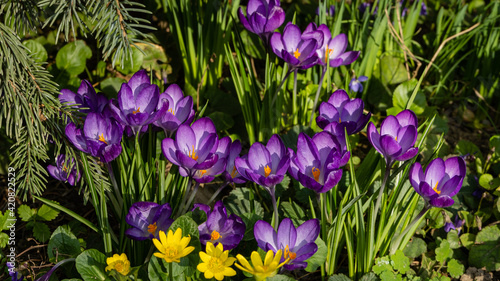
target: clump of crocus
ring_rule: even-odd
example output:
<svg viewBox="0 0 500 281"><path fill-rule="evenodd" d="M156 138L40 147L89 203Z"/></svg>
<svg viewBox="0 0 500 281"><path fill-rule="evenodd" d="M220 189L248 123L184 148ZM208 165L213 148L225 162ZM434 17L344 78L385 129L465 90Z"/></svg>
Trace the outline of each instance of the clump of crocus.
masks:
<svg viewBox="0 0 500 281"><path fill-rule="evenodd" d="M252 274L257 281L261 281L265 280L269 277L272 277L276 275L278 269L285 265L289 260L289 258L284 261L280 263L282 255L282 250L278 250L275 255L272 250L268 250L263 261L260 255L256 250L251 253L251 258L252 264L250 264L246 258L239 253L236 257L240 264L235 263L235 266L241 270Z"/></svg>
<svg viewBox="0 0 500 281"><path fill-rule="evenodd" d="M466 174L466 163L462 157L452 157L445 160L438 158L432 160L427 167L425 173L423 172L421 164L417 162L412 165L410 169L409 176L410 182L418 194L423 197L427 205L443 208L448 207L454 204L453 196L459 192Z"/></svg>
<svg viewBox="0 0 500 281"><path fill-rule="evenodd" d="M291 23L288 23L283 30L283 35L276 31L271 37L270 44L274 53L290 65L290 71L297 69L306 69L318 64L318 56L316 52L323 44L323 33L319 31L310 31L302 33L299 27Z"/></svg>
<svg viewBox="0 0 500 281"><path fill-rule="evenodd" d="M92 112L97 113L103 113L108 103L108 99L101 93L97 94L95 90L90 82L86 80L82 80L81 84L76 94L70 90L66 89L61 89L61 95L58 97L61 103L77 108L83 113L88 113Z"/></svg>
<svg viewBox="0 0 500 281"><path fill-rule="evenodd" d="M192 246L188 246L191 239L191 236L183 237L182 234L182 229L178 228L175 233L170 229L166 235L164 231L159 231L159 239L154 238L153 242L159 252L154 253L154 256L164 259L168 263L174 262L179 263L181 258L186 256L192 252L196 248Z"/></svg>
<svg viewBox="0 0 500 281"><path fill-rule="evenodd" d="M128 83L123 83L121 88L118 93L117 102L109 102L111 112L114 118L124 126L129 126L135 136L137 134L146 126L155 121L164 114L168 109L168 104L163 102L161 108L157 109L160 95L158 86L150 83L146 70L141 70L134 74Z"/></svg>
<svg viewBox="0 0 500 281"><path fill-rule="evenodd" d="M348 161L350 157L350 152L343 150L336 137L327 132L320 132L312 138L303 133L299 134L297 145L297 153L292 155L289 169L289 173L304 186L319 193L323 193L333 188L340 180L342 176L342 168Z"/></svg>
<svg viewBox="0 0 500 281"><path fill-rule="evenodd" d="M307 263L306 260L316 253L318 248L315 242L319 234L320 230L319 220L315 219L308 220L296 228L290 218L285 218L279 226L276 232L269 223L261 220L257 221L254 227L254 235L259 247L265 251L272 250L275 254L279 251L283 251L284 255L281 259L281 262L288 260L283 267L288 270L302 269L307 267Z"/></svg>
<svg viewBox="0 0 500 281"><path fill-rule="evenodd" d="M366 76L361 76L359 77L353 77L350 82L349 85L349 87L351 91L356 93L358 92L362 92L363 90L363 85L360 83L368 80L368 77Z"/></svg>
<svg viewBox="0 0 500 281"><path fill-rule="evenodd" d="M274 31L282 25L285 19L285 12L280 6L280 0L249 0L246 11L248 17L245 17L241 8L238 11L239 18L244 27L251 32L257 34L263 41L266 46L269 44L269 38Z"/></svg>
<svg viewBox="0 0 500 281"><path fill-rule="evenodd" d="M363 114L364 102L358 98L350 99L348 95L344 90L341 89L336 91L332 94L327 102L322 102L319 109L319 114L316 120L318 126L323 129L330 124L337 128L332 128L333 131L344 133L344 127L349 135L354 134L360 131L365 127L371 116L371 113Z"/></svg>
<svg viewBox="0 0 500 281"><path fill-rule="evenodd" d="M183 176L192 178L195 173L201 170L209 169L217 163L219 156L215 153L218 146L218 138L215 126L210 118L204 117L197 120L190 126L186 124L182 124L177 131L175 140L167 138L162 141L162 152L167 159L174 164L179 166L179 173Z"/></svg>
<svg viewBox="0 0 500 281"><path fill-rule="evenodd" d="M73 186L80 180L81 174L77 173L77 169L76 165L77 165L73 158L71 156L66 162L66 156L63 154L59 154L56 161L56 166L50 165L47 166L47 170L52 177L61 181L66 182Z"/></svg>
<svg viewBox="0 0 500 281"><path fill-rule="evenodd" d="M381 124L379 133L372 122L368 125L367 134L369 140L376 150L384 156L387 166L391 166L396 161L405 161L411 159L418 153L418 148L414 147L417 137L418 120L414 112L410 110L404 110L395 116L388 116Z"/></svg>
<svg viewBox="0 0 500 281"><path fill-rule="evenodd" d="M169 202L162 205L152 202L135 202L130 208L129 212L126 216L126 222L133 227L126 230L125 234L130 238L136 240L145 240L159 237L159 232L168 230L173 221L170 217L172 212Z"/></svg>
<svg viewBox="0 0 500 281"><path fill-rule="evenodd" d="M168 105L168 110L153 123L164 130L167 137L171 137L181 124L190 124L194 120L195 112L193 108L193 100L191 96L184 96L180 87L176 84L172 84L160 95L157 110L161 110L165 103Z"/></svg>
<svg viewBox="0 0 500 281"><path fill-rule="evenodd" d="M196 267L200 272L204 273L204 277L207 279L215 278L217 280L223 280L225 276L236 276L236 271L230 267L237 259L233 257L229 257L229 250L223 250L223 244L219 243L216 247L211 242L207 242L206 248L206 252L200 251L199 253L200 259L203 261Z"/></svg>
<svg viewBox="0 0 500 281"><path fill-rule="evenodd" d="M122 126L112 119L106 118L100 114L96 113L89 113L86 118L84 125L83 130L79 128L72 122L67 125L65 131L66 135L72 144L78 149L95 157L98 157L102 162L107 163L118 157L122 150L121 141L123 133L123 129Z"/></svg>
<svg viewBox="0 0 500 281"><path fill-rule="evenodd" d="M111 257L107 258L106 262L108 266L104 269L107 271L111 271L114 270L120 274L124 276L128 275L130 271L130 262L127 257L126 254L122 253L121 255L115 254Z"/></svg>
<svg viewBox="0 0 500 281"><path fill-rule="evenodd" d="M209 206L204 204L194 204L194 209L198 208L207 214L207 221L199 225L198 229L200 234L200 243L207 246L209 242L217 246L221 242L226 250L230 250L236 247L240 242L242 240L245 233L246 227L239 215L231 214L228 218L226 209L222 202L223 201L217 201L214 206L212 212Z"/></svg>

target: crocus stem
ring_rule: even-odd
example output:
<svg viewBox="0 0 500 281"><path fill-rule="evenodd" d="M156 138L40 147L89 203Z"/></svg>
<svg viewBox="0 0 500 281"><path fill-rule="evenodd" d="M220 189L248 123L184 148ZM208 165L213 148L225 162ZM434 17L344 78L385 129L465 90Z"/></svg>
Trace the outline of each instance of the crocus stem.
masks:
<svg viewBox="0 0 500 281"><path fill-rule="evenodd" d="M208 201L207 204L207 205L211 205L210 204L217 196L217 195L230 183L226 181L223 185L219 187L216 191L211 197Z"/></svg>
<svg viewBox="0 0 500 281"><path fill-rule="evenodd" d="M199 187L199 183L197 181L196 183L193 190L190 195L189 199L184 207L184 208L182 213L186 213L189 208L189 207L193 201Z"/></svg>
<svg viewBox="0 0 500 281"><path fill-rule="evenodd" d="M394 243L392 244L390 254L391 252L391 255L395 253L395 252L399 247L401 242L408 232L411 230L415 223L417 223L427 212L431 207L432 206L426 203L421 211L396 239Z"/></svg>
<svg viewBox="0 0 500 281"><path fill-rule="evenodd" d="M289 70L286 74L284 78L277 89L273 98L271 105L271 107L273 106L275 102L278 95L278 94L283 86L283 85L289 76L293 71L293 68Z"/></svg>
<svg viewBox="0 0 500 281"><path fill-rule="evenodd" d="M311 127L314 117L314 115L317 105L319 97L319 95L321 91L324 78L327 71L327 67L325 65L322 70L322 73L318 87L315 97L315 98L310 118L309 127Z"/></svg>
<svg viewBox="0 0 500 281"><path fill-rule="evenodd" d="M272 199L272 201L274 212L275 222L274 227L276 231L278 230L279 220L277 207L277 203L275 195L275 186L272 187L268 189Z"/></svg>
<svg viewBox="0 0 500 281"><path fill-rule="evenodd" d="M114 177L113 169L111 163L107 163L108 172L114 189L114 193L118 202L120 210L114 210L118 213L116 214L121 214L124 201L123 200L120 191L119 191L115 176Z"/></svg>
<svg viewBox="0 0 500 281"><path fill-rule="evenodd" d="M392 161L386 163L386 168L384 176L379 192L377 200L375 207L374 215L376 215L377 214L380 207L381 202L386 185L387 181L387 180L389 177L392 164Z"/></svg>
<svg viewBox="0 0 500 281"><path fill-rule="evenodd" d="M297 83L298 69L295 69L294 72L294 79L293 90L292 105L293 123L294 124L298 124L298 119L297 100Z"/></svg>
<svg viewBox="0 0 500 281"><path fill-rule="evenodd" d="M136 159L136 166L139 182L139 188L143 188L144 192L144 196L142 190L140 193L140 198L145 201L149 201L149 188L145 186L144 185L145 174L144 173L144 163L142 158L141 149L139 141L140 129L139 129L135 137L135 152L134 152L137 158Z"/></svg>
<svg viewBox="0 0 500 281"><path fill-rule="evenodd" d="M182 212L182 210L184 207L186 201L188 197L189 192L190 192L192 180L193 179L189 178L187 187L185 191L184 196L181 203L178 207L178 209L175 217L179 217Z"/></svg>

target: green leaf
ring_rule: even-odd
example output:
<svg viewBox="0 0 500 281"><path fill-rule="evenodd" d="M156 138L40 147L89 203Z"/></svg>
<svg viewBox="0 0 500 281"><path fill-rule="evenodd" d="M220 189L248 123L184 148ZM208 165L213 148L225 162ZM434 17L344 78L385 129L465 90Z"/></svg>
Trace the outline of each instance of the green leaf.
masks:
<svg viewBox="0 0 500 281"><path fill-rule="evenodd" d="M480 268L485 267L489 271L495 271L500 270L500 225L496 225L488 226L484 228L477 234L475 244L471 246L469 254L469 265Z"/></svg>
<svg viewBox="0 0 500 281"><path fill-rule="evenodd" d="M469 141L463 140L459 140L455 148L455 152L458 154L462 155L471 154L475 155L476 157L482 160L483 156L479 148L473 143Z"/></svg>
<svg viewBox="0 0 500 281"><path fill-rule="evenodd" d="M465 233L460 236L460 240L463 246L469 250L470 250L471 245L473 245L476 238L476 235L471 233Z"/></svg>
<svg viewBox="0 0 500 281"><path fill-rule="evenodd" d="M168 271L163 262L162 263L163 259L160 259L155 256L152 256L148 264L148 276L150 281L159 281L168 280Z"/></svg>
<svg viewBox="0 0 500 281"><path fill-rule="evenodd" d="M460 278L460 276L462 276L464 272L464 266L455 259L452 259L448 262L447 267L447 272L454 278Z"/></svg>
<svg viewBox="0 0 500 281"><path fill-rule="evenodd" d="M7 233L1 232L0 233L0 248L3 249L7 244L9 239L9 235L5 234Z"/></svg>
<svg viewBox="0 0 500 281"><path fill-rule="evenodd" d="M394 108L389 110L388 114L392 114L395 115L405 109L406 109L407 103L412 93L418 82L416 79L412 79L401 84L395 89L392 98ZM422 92L418 92L413 102L410 106L410 109L414 111L418 115L422 114L425 110L426 106L426 101L425 96Z"/></svg>
<svg viewBox="0 0 500 281"><path fill-rule="evenodd" d="M280 207L283 211L285 217L292 219L295 223L302 223L306 218L305 212L304 212L303 208L299 206L296 202L292 201L291 202L284 202L280 203Z"/></svg>
<svg viewBox="0 0 500 281"><path fill-rule="evenodd" d="M254 226L257 221L262 219L263 217L257 215L252 213L245 213L240 216L246 226L245 234L243 238L243 241L251 241L255 239L253 230Z"/></svg>
<svg viewBox="0 0 500 281"><path fill-rule="evenodd" d="M22 220L23 221L27 222L28 221L32 218L32 216L36 214L36 209L31 209L29 206L25 205L20 205L18 209L18 214Z"/></svg>
<svg viewBox="0 0 500 281"><path fill-rule="evenodd" d="M93 281L100 280L102 281L110 279L105 272L106 262L106 256L102 253L95 249L90 249L81 253L76 259L76 267L79 274L80 274L84 281Z"/></svg>
<svg viewBox="0 0 500 281"><path fill-rule="evenodd" d="M190 235L192 240L193 239L200 237L199 236L198 226L194 220L186 215L183 215L175 220L172 224L169 229L173 231L175 234L175 231L179 228L183 229L182 230L182 236L184 237L188 235Z"/></svg>
<svg viewBox="0 0 500 281"><path fill-rule="evenodd" d="M280 274L278 274L270 278L267 278L267 280L272 281L296 281L296 279L286 275ZM348 280L350 280L349 278Z"/></svg>
<svg viewBox="0 0 500 281"><path fill-rule="evenodd" d="M42 205L38 210L37 212L37 216L43 220L48 221L50 221L54 219L58 216L59 212L59 211L50 207L46 205Z"/></svg>
<svg viewBox="0 0 500 281"><path fill-rule="evenodd" d="M107 78L103 80L100 84L101 91L109 98L116 97L116 96L122 85L122 84L127 82L127 81L121 78L115 77L110 77L112 78Z"/></svg>
<svg viewBox="0 0 500 281"><path fill-rule="evenodd" d="M343 274L337 274L330 276L328 279L328 281L350 281L353 279L351 279L345 275Z"/></svg>
<svg viewBox="0 0 500 281"><path fill-rule="evenodd" d="M390 84L392 85L401 83L409 78L408 77L407 72L403 63L400 58L395 57L391 56L385 56L381 58L379 66L380 66L380 76L381 80L384 85Z"/></svg>
<svg viewBox="0 0 500 281"><path fill-rule="evenodd" d="M82 73L85 69L86 64L86 60L91 58L92 54L91 49L87 46L83 40L78 40L67 44L61 48L58 52L56 56L56 65L58 69L67 73L71 76L75 77Z"/></svg>
<svg viewBox="0 0 500 281"><path fill-rule="evenodd" d="M1 210L0 213L0 231L4 230L8 230L9 228L9 223L10 225L8 218L9 220L9 216L11 213L11 211L7 210L2 214ZM11 218L14 219L14 217Z"/></svg>
<svg viewBox="0 0 500 281"><path fill-rule="evenodd" d="M51 233L49 228L45 223L39 222L34 222L33 228L33 232L34 238L43 243L45 243L49 238Z"/></svg>
<svg viewBox="0 0 500 281"><path fill-rule="evenodd" d="M323 240L319 237L314 242L318 245L318 249L316 253L308 259L306 261L308 266L304 269L308 272L312 272L316 271L316 269L325 263L327 254L328 252L326 245Z"/></svg>
<svg viewBox="0 0 500 281"><path fill-rule="evenodd" d="M436 260L440 262L441 264L445 263L447 259L451 258L453 254L453 250L450 247L450 243L446 240L442 240L442 241L438 248L435 250L436 254Z"/></svg>
<svg viewBox="0 0 500 281"><path fill-rule="evenodd" d="M414 237L411 242L409 242L403 251L403 252L406 256L411 258L415 258L421 255L426 252L427 252L427 245L423 239L416 237Z"/></svg>
<svg viewBox="0 0 500 281"><path fill-rule="evenodd" d="M377 281L379 280L377 276L376 276L374 272L370 272L364 275L363 276L360 280L361 281Z"/></svg>
<svg viewBox="0 0 500 281"><path fill-rule="evenodd" d="M229 129L233 127L234 126L234 122L233 118L229 114L222 112L217 111L219 112L214 112L208 115L212 120L217 130L224 131Z"/></svg>
<svg viewBox="0 0 500 281"><path fill-rule="evenodd" d="M479 184L484 188L488 190L494 190L500 186L500 178L496 177L495 179L491 174L484 174L480 176L479 180Z"/></svg>
<svg viewBox="0 0 500 281"><path fill-rule="evenodd" d="M492 136L489 141L490 149L490 150L494 151L493 153L493 157L495 158L499 158L500 156L500 135L494 135L496 136Z"/></svg>
<svg viewBox="0 0 500 281"><path fill-rule="evenodd" d="M394 255L393 254L390 258L391 260L391 264L395 270L400 272L401 274L405 274L410 268L410 260L404 255L403 251L399 250L397 250Z"/></svg>
<svg viewBox="0 0 500 281"><path fill-rule="evenodd" d="M264 211L260 203L256 200L250 201L250 191L246 188L235 188L224 200L224 204L229 212L233 213L240 216L246 213L254 213L259 216L263 218Z"/></svg>
<svg viewBox="0 0 500 281"><path fill-rule="evenodd" d="M116 67L118 71L126 75L137 72L141 67L143 63L144 54L138 49L136 47L132 47L132 58L131 60L129 56L126 56L124 60L123 65L121 65L120 61L117 61Z"/></svg>
<svg viewBox="0 0 500 281"><path fill-rule="evenodd" d="M463 245L461 245L457 230L456 230L453 229L448 232L446 240L450 243L450 248L453 249L457 249L461 247Z"/></svg>
<svg viewBox="0 0 500 281"><path fill-rule="evenodd" d="M391 273L393 268L392 268L389 257L387 256L382 256L384 257L380 257L375 260L375 264L372 269L377 275L379 275L383 272L386 271L390 271Z"/></svg>
<svg viewBox="0 0 500 281"><path fill-rule="evenodd" d="M48 55L47 51L46 50L41 43L31 39L32 40L27 40L23 42L23 45L28 49L31 56L36 62L41 63L47 61Z"/></svg>
<svg viewBox="0 0 500 281"><path fill-rule="evenodd" d="M63 225L58 227L53 233L48 244L48 250L47 248L49 258L52 262L56 262L56 258L64 258L75 257L81 253L80 242L76 237L71 231L67 225Z"/></svg>
<svg viewBox="0 0 500 281"><path fill-rule="evenodd" d="M380 279L386 281L398 281L402 280L402 276L391 271L383 271L380 275Z"/></svg>

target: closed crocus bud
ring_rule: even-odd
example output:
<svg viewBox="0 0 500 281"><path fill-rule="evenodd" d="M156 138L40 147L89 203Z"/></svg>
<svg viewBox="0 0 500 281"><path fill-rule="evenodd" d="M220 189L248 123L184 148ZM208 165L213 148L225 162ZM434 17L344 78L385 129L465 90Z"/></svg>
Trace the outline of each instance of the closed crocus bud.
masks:
<svg viewBox="0 0 500 281"><path fill-rule="evenodd" d="M165 103L169 109L153 123L164 130L167 137L170 137L178 128L182 124L190 125L194 119L195 113L193 106L193 100L191 96L184 96L180 88L177 84L172 84L160 95L157 110L161 110Z"/></svg>
<svg viewBox="0 0 500 281"><path fill-rule="evenodd" d="M86 80L82 80L81 84L76 94L70 90L66 89L61 89L61 95L58 97L61 103L77 108L83 113L88 113L92 112L97 113L103 113L108 103L108 99L101 93L97 94L95 90L90 82Z"/></svg>
<svg viewBox="0 0 500 281"><path fill-rule="evenodd" d="M239 18L244 27L251 32L256 34L263 40L266 45L269 43L269 38L275 30L281 26L285 19L285 12L280 6L280 0L249 0L246 11L248 17L245 17L241 8L238 11Z"/></svg>

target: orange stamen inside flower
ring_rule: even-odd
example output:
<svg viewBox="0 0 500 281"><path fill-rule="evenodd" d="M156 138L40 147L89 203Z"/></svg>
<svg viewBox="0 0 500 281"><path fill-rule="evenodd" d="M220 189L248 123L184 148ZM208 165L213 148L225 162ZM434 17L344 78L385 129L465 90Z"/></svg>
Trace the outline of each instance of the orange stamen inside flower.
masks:
<svg viewBox="0 0 500 281"><path fill-rule="evenodd" d="M234 165L232 172L231 173L231 177L234 178L238 175L238 173L235 166Z"/></svg>
<svg viewBox="0 0 500 281"><path fill-rule="evenodd" d="M200 170L201 177L202 176L208 171L206 170Z"/></svg>
<svg viewBox="0 0 500 281"><path fill-rule="evenodd" d="M312 169L312 173L314 177L315 181L317 181L318 182L320 174L320 170L318 168L314 167Z"/></svg>
<svg viewBox="0 0 500 281"><path fill-rule="evenodd" d="M211 234L211 241L215 241L223 237L215 230L213 230Z"/></svg>
<svg viewBox="0 0 500 281"><path fill-rule="evenodd" d="M198 158L198 156L196 156L196 151L195 153L194 144L192 147L192 152L190 152L188 156L195 160L199 159Z"/></svg>
<svg viewBox="0 0 500 281"><path fill-rule="evenodd" d="M174 116L175 114L175 113L174 109L170 108L169 107L168 112L171 112Z"/></svg>
<svg viewBox="0 0 500 281"><path fill-rule="evenodd" d="M133 114L139 113L140 111L140 107L138 107L138 109L134 111L133 110Z"/></svg>
<svg viewBox="0 0 500 281"><path fill-rule="evenodd" d="M329 57L329 56L333 51L333 49L329 49L328 46L329 45L326 45L325 54L325 63L328 63Z"/></svg>
<svg viewBox="0 0 500 281"><path fill-rule="evenodd" d="M298 59L300 57L301 53L300 54L298 47L294 53L294 57Z"/></svg>
<svg viewBox="0 0 500 281"><path fill-rule="evenodd" d="M441 192L441 191L437 189L437 188L439 181L437 181L434 188L432 189L438 194L442 193Z"/></svg>
<svg viewBox="0 0 500 281"><path fill-rule="evenodd" d="M265 168L264 169L266 179L270 174L271 172L271 169L267 164Z"/></svg>
<svg viewBox="0 0 500 281"><path fill-rule="evenodd" d="M64 164L62 169L64 172L68 172L68 169L66 165L65 166Z"/></svg>
<svg viewBox="0 0 500 281"><path fill-rule="evenodd" d="M103 135L103 132L99 137L99 139L98 140L106 144L108 144Z"/></svg>
<svg viewBox="0 0 500 281"><path fill-rule="evenodd" d="M287 245L286 245L284 253L284 259L290 258L290 261L294 260L296 257L297 256L296 253L292 252L289 250L289 246Z"/></svg>
<svg viewBox="0 0 500 281"><path fill-rule="evenodd" d="M148 227L148 231L149 233L154 235L156 231L157 227L156 222L154 224L150 224Z"/></svg>

